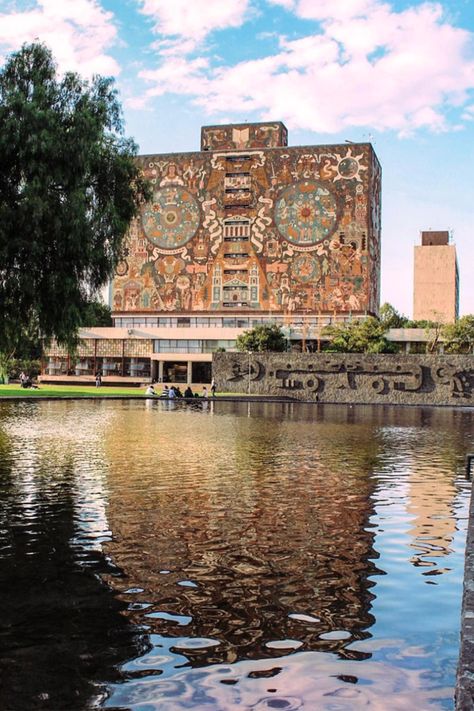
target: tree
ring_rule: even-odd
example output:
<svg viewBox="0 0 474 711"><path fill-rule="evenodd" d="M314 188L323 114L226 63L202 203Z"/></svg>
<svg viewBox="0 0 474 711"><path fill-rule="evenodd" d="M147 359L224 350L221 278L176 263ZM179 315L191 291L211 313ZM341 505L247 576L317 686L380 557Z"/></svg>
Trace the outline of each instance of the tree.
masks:
<svg viewBox="0 0 474 711"><path fill-rule="evenodd" d="M405 316L401 314L390 304L387 302L380 307L379 315L379 319L382 324L386 330L393 328L404 328L408 322L408 320Z"/></svg>
<svg viewBox="0 0 474 711"><path fill-rule="evenodd" d="M354 320L348 323L337 325L331 325L324 328L322 333L323 337L329 338L330 342L325 350L337 352L376 353L391 353L397 350L395 345L387 340L385 336L386 326L373 316L362 320Z"/></svg>
<svg viewBox="0 0 474 711"><path fill-rule="evenodd" d="M257 352L268 351L281 352L286 351L286 338L281 328L275 324L269 325L259 325L249 330L243 332L236 340L236 346L239 351L246 351Z"/></svg>
<svg viewBox="0 0 474 711"><path fill-rule="evenodd" d="M474 353L474 315L465 315L452 324L445 325L442 330L442 337L444 341L445 350L450 353Z"/></svg>
<svg viewBox="0 0 474 711"><path fill-rule="evenodd" d="M86 327L109 327L113 325L110 307L99 300L96 299L86 303L83 309L81 319L81 326Z"/></svg>
<svg viewBox="0 0 474 711"><path fill-rule="evenodd" d="M110 278L120 257L124 235L142 200L147 199L149 192L134 160L138 150L135 143L124 136L120 105L111 79L96 77L88 83L72 72L59 77L50 51L42 44L26 45L10 57L0 72L0 302L3 312L0 321L0 351L7 354L16 351L20 326L34 320L43 338L55 337L61 344L74 345L86 304Z"/></svg>

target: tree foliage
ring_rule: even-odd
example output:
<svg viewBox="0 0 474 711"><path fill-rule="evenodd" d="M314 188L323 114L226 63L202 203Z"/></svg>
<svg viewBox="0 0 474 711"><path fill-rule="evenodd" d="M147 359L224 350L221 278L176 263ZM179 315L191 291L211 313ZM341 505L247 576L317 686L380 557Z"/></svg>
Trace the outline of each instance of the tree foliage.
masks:
<svg viewBox="0 0 474 711"><path fill-rule="evenodd" d="M386 302L380 307L379 316L379 320L386 330L393 328L402 328L406 327L408 320L405 316L399 313L390 303Z"/></svg>
<svg viewBox="0 0 474 711"><path fill-rule="evenodd" d="M120 105L111 79L96 77L89 82L70 72L59 78L50 51L42 44L26 45L10 57L0 72L0 304L3 311L0 321L0 350L7 351L15 347L19 325L35 320L38 330L44 338L55 337L59 342L71 344L81 323L84 306L110 278L121 253L123 237L142 200L148 197L148 189L139 174L134 158L138 150L133 141L124 137Z"/></svg>
<svg viewBox="0 0 474 711"><path fill-rule="evenodd" d="M385 334L387 327L375 317L369 317L364 319L354 320L348 323L337 325L331 325L324 328L322 333L323 337L328 338L330 342L325 350L336 352L373 353L391 353L396 351L396 346L385 338Z"/></svg>
<svg viewBox="0 0 474 711"><path fill-rule="evenodd" d="M82 311L81 322L81 327L111 327L113 324L110 307L97 299L86 303Z"/></svg>
<svg viewBox="0 0 474 711"><path fill-rule="evenodd" d="M474 315L465 315L452 324L445 325L442 330L442 336L444 343L445 350L450 353L474 353Z"/></svg>
<svg viewBox="0 0 474 711"><path fill-rule="evenodd" d="M379 315L379 319L386 329L387 330L393 328L409 328L436 329L440 324L434 321L422 319L423 320L413 320L398 312L390 303L386 302L380 308Z"/></svg>
<svg viewBox="0 0 474 711"><path fill-rule="evenodd" d="M269 325L259 325L249 330L245 331L236 340L236 346L239 351L246 351L257 352L268 351L281 352L286 351L287 344L285 336L281 328L275 324Z"/></svg>

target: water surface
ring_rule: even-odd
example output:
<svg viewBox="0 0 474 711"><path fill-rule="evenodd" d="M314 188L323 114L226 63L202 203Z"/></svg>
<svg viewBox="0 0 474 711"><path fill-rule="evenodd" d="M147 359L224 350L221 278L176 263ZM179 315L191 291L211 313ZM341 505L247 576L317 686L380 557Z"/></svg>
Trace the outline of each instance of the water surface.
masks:
<svg viewBox="0 0 474 711"><path fill-rule="evenodd" d="M192 407L164 401L2 403L0 410L0 527L1 663L0 707L7 709L131 709L138 711L305 709L451 709L458 644L466 518L470 488L464 480L463 464L466 452L474 450L474 413L465 410L276 404L200 403Z"/></svg>

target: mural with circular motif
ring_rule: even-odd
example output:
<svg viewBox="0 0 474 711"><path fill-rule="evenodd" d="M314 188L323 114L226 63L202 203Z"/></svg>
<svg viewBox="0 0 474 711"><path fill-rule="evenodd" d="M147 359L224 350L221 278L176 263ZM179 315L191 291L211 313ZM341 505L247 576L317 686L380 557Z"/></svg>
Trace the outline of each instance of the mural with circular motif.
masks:
<svg viewBox="0 0 474 711"><path fill-rule="evenodd" d="M315 282L319 277L319 265L317 259L310 253L305 252L298 254L294 257L293 263L291 267L291 275L298 281L302 283L308 283Z"/></svg>
<svg viewBox="0 0 474 711"><path fill-rule="evenodd" d="M283 191L275 206L275 222L280 233L291 243L302 246L308 246L318 243L330 235L335 229L337 222L337 204L334 194L326 187L315 181L305 181L292 185Z"/></svg>
<svg viewBox="0 0 474 711"><path fill-rule="evenodd" d="M153 200L145 206L142 215L142 222L144 231L148 239L155 245L164 249L175 249L184 245L195 235L200 223L200 214L199 205L191 193L179 186L172 185L156 190L153 195Z"/></svg>

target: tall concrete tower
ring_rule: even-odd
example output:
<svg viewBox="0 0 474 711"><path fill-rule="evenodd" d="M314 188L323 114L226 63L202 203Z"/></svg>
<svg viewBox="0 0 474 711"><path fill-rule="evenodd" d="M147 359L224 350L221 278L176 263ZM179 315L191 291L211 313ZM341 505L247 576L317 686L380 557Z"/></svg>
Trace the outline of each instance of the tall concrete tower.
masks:
<svg viewBox="0 0 474 711"><path fill-rule="evenodd" d="M449 231L421 231L421 245L414 248L414 295L413 318L417 320L427 320L445 323L453 323L459 316L459 277L455 245L449 244Z"/></svg>

